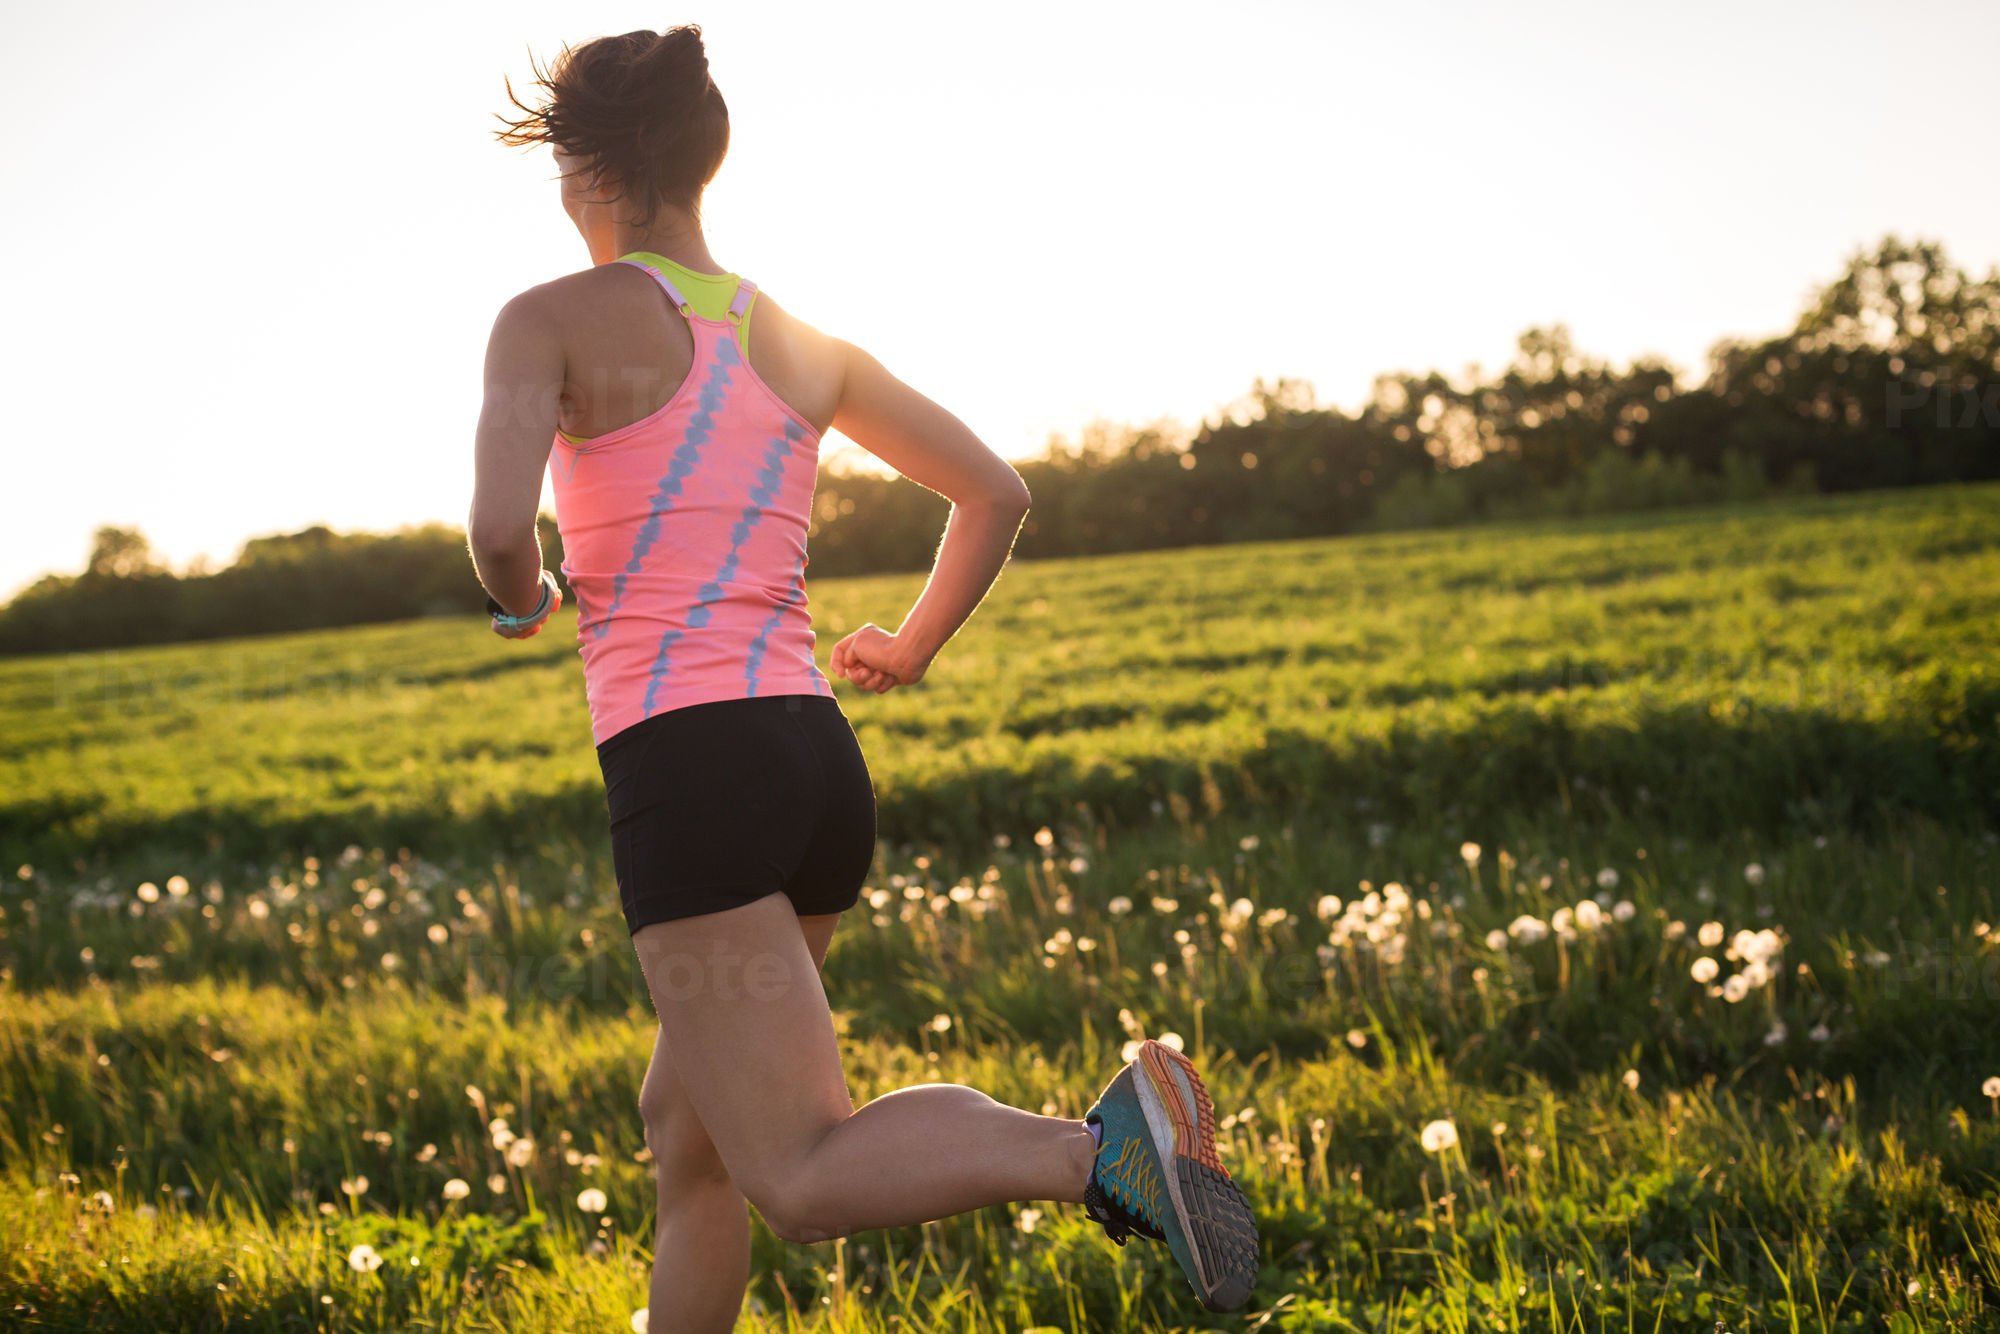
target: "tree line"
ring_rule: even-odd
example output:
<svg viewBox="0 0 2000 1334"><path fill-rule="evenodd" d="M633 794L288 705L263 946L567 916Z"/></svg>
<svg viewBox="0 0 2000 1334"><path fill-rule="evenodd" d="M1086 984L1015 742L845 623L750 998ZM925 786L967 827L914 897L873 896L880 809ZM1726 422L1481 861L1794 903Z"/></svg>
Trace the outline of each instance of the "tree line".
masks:
<svg viewBox="0 0 2000 1334"><path fill-rule="evenodd" d="M1705 376L1689 385L1664 361L1643 358L1620 368L1580 352L1562 324L1523 332L1511 363L1496 374L1392 373L1379 376L1357 413L1317 404L1310 384L1287 379L1264 383L1191 432L1171 421L1138 427L1099 422L1016 466L1036 499L1014 550L1017 558L1052 557L1753 499L1777 493L1842 491L2000 478L2000 267L1977 280L1953 263L1938 243L1889 237L1851 257L1840 275L1813 295L1790 331L1762 340L1723 339L1710 349ZM338 534L323 526L251 540L227 569L176 574L162 565L136 530L100 527L82 574L45 576L0 610L0 654L86 649L480 612L485 595L473 579L462 529L436 523L385 534ZM913 481L827 467L818 481L809 540L812 576L928 570L950 504ZM561 562L561 537L546 514L539 525L547 565Z"/></svg>

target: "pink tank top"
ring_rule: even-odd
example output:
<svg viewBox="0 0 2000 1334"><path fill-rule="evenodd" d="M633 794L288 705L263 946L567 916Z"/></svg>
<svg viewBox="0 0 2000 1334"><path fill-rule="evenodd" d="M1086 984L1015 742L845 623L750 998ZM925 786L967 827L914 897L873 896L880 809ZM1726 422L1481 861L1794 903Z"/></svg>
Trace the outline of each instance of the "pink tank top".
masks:
<svg viewBox="0 0 2000 1334"><path fill-rule="evenodd" d="M689 376L666 404L646 418L577 444L558 434L549 459L565 575L576 596L579 643L594 741L600 745L631 725L661 712L700 703L757 696L834 693L813 658L815 640L804 582L808 528L818 466L819 434L769 387L745 359L734 331L757 288L744 278L723 322L699 316L664 272L639 260L618 259L650 272L690 327L695 352Z"/></svg>

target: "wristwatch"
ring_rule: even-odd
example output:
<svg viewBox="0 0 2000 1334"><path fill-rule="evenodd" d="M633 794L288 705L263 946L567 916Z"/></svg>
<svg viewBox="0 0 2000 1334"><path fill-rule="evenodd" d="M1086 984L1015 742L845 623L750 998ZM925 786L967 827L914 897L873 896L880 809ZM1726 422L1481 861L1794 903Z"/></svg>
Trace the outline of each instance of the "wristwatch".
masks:
<svg viewBox="0 0 2000 1334"><path fill-rule="evenodd" d="M486 609L497 626L507 629L523 629L538 622L549 613L553 599L559 590L554 575L544 568L540 574L541 596L539 602L531 613L521 616L512 616L489 594L486 600Z"/></svg>

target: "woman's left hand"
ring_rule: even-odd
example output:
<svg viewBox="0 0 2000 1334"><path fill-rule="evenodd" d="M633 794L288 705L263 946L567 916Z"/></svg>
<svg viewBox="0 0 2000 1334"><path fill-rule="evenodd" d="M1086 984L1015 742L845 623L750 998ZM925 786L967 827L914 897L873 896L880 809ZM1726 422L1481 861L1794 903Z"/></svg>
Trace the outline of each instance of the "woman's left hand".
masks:
<svg viewBox="0 0 2000 1334"><path fill-rule="evenodd" d="M548 620L562 604L563 596L560 584L544 570L543 579L548 589L548 605L541 615L534 621L525 625L511 626L504 624L496 617L490 621L491 627L500 637L517 640L529 638L538 633Z"/></svg>

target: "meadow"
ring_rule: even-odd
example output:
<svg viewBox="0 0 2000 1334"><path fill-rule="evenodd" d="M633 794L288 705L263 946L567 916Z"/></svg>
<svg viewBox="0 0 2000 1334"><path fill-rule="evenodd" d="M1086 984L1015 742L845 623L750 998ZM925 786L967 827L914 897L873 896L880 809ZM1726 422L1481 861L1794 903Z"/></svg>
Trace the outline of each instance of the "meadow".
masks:
<svg viewBox="0 0 2000 1334"><path fill-rule="evenodd" d="M877 870L825 970L857 1101L923 1079L965 1081L1048 1114L1079 1114L1140 1034L1181 1043L1214 1089L1228 1163L1261 1216L1264 1263L1253 1306L1227 1318L1202 1313L1160 1249L1114 1249L1074 1207L1024 1205L808 1248L759 1232L749 1330L1989 1330L2000 1322L2000 486L1831 497L1618 518L1015 563L921 686L876 697L835 685L872 766L881 812ZM636 1111L652 1016L618 916L573 635L569 618L522 644L454 619L0 664L0 1326L42 1330L622 1330L640 1327L654 1192ZM866 619L893 626L923 581L880 575L810 585L821 651Z"/></svg>

